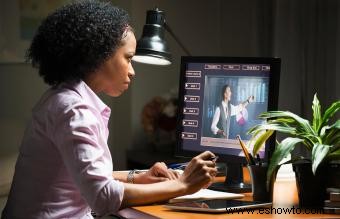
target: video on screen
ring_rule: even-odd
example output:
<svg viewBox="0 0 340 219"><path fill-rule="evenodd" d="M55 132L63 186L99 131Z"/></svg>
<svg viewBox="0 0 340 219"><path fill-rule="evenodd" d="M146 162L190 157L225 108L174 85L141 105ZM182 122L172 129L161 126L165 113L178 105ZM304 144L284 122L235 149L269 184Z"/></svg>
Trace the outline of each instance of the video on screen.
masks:
<svg viewBox="0 0 340 219"><path fill-rule="evenodd" d="M253 126L262 122L262 121L257 118L260 113L267 110L268 102L268 89L269 79L266 77L258 77L230 75L231 76L206 75L205 78L203 106L201 142L201 146L228 147L234 147L239 149L239 144L236 138L237 134L244 140L249 140L251 136L247 135L247 131Z"/></svg>
<svg viewBox="0 0 340 219"><path fill-rule="evenodd" d="M218 153L239 156L243 154L236 136L240 136L243 141L247 144L251 136L246 133L250 128L265 121L258 118L258 115L268 110L269 87L270 75L270 66L269 64L229 63L187 63L182 85L183 115L182 119L181 140L181 145L183 149L193 151L199 151L210 150ZM262 147L262 151L260 151L260 157L264 156L265 147Z"/></svg>

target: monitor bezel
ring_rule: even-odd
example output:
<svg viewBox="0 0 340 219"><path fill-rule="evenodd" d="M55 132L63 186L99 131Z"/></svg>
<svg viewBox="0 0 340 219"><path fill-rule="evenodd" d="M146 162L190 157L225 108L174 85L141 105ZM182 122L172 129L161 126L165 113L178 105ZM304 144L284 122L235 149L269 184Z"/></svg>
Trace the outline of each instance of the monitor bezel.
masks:
<svg viewBox="0 0 340 219"><path fill-rule="evenodd" d="M182 141L181 134L183 130L182 121L184 116L182 108L183 108L184 102L183 96L184 92L185 74L187 63L236 63L257 64L269 64L271 69L269 79L269 86L268 107L267 111L277 110L278 104L279 91L281 60L280 58L266 57L238 57L216 56L181 56L180 75L180 80L178 96L177 126L176 133L176 137L175 156L180 157L191 158L201 153L202 152L187 150L183 149L182 145ZM237 163L246 164L246 160L245 157L227 154L218 154L220 162ZM266 143L265 148L265 156L262 161L266 163L271 156L275 145L275 131L274 134L270 137Z"/></svg>

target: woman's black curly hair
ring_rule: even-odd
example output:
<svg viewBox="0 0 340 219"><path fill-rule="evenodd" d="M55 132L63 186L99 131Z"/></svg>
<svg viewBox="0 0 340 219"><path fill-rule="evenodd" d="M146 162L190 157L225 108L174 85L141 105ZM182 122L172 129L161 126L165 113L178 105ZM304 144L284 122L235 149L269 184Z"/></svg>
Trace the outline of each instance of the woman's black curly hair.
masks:
<svg viewBox="0 0 340 219"><path fill-rule="evenodd" d="M62 7L51 14L43 21L37 31L27 52L27 61L31 62L33 67L39 68L39 73L47 84L52 85L56 85L64 81L84 79L85 76L93 72L110 57L114 54L115 50L121 45L121 41L124 33L129 27L129 15L123 10L113 6L111 4L92 0L86 0L69 4Z"/></svg>

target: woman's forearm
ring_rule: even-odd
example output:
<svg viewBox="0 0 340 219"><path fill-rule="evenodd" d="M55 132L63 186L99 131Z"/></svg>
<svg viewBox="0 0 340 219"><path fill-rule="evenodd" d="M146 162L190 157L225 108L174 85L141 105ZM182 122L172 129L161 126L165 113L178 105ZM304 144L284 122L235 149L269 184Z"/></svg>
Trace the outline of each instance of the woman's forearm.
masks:
<svg viewBox="0 0 340 219"><path fill-rule="evenodd" d="M132 184L124 183L124 196L122 206L122 208L130 206L145 204L148 204L156 202L163 201L170 199L177 196L185 195L188 190L185 185L181 181L176 179L177 180L170 180L162 182L150 184Z"/></svg>
<svg viewBox="0 0 340 219"><path fill-rule="evenodd" d="M114 171L112 174L113 178L116 180L123 182L127 182L127 179L128 171Z"/></svg>
<svg viewBox="0 0 340 219"><path fill-rule="evenodd" d="M216 156L208 150L191 159L191 160L187 165L183 173L178 178L164 181L156 183L146 184L134 184L124 183L124 195L123 200L121 206L122 208L130 206L153 203L167 200L178 196L190 194L195 192L209 185L212 181L214 177L217 173L216 163L210 159Z"/></svg>

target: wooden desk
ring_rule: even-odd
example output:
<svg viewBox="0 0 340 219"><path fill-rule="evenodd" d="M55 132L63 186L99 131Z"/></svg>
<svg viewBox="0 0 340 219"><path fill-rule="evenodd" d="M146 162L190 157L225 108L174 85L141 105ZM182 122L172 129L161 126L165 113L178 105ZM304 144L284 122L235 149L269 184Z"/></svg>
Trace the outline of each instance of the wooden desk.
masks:
<svg viewBox="0 0 340 219"><path fill-rule="evenodd" d="M151 219L159 218L172 219L216 219L235 218L233 219L256 218L272 218L270 219L282 218L340 218L340 215L328 214L297 214L297 212L294 214L283 214L285 213L277 214L262 214L257 210L254 211L254 214L248 214L247 212L230 214L225 213L219 214L196 213L192 212L176 211L167 209L162 205L151 205L147 206L141 206L130 208L124 209L120 211L121 216L126 218ZM298 201L297 192L295 182L295 180L280 180L278 179L274 186L273 208L280 209L286 208L290 208L297 205ZM244 199L251 200L252 198L250 193L246 193ZM303 212L303 208L301 212Z"/></svg>

